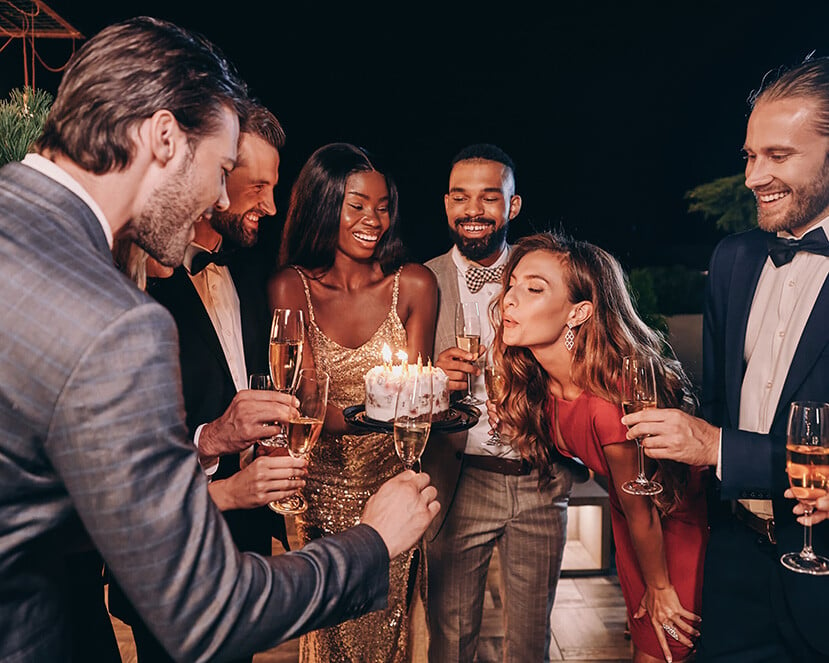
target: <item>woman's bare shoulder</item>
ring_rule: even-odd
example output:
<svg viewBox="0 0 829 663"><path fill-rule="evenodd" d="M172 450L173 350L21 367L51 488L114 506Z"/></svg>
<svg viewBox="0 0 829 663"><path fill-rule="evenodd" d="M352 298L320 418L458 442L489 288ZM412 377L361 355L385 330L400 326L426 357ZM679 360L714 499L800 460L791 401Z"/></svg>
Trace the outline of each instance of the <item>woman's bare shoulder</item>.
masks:
<svg viewBox="0 0 829 663"><path fill-rule="evenodd" d="M433 290L437 291L437 281L435 276L431 270L421 264L412 262L403 265L400 278L401 282L401 286L409 290L420 292Z"/></svg>
<svg viewBox="0 0 829 663"><path fill-rule="evenodd" d="M282 308L295 308L304 306L305 301L304 288L302 280L299 273L296 268L290 266L282 268L272 275L268 282L268 298L271 308L281 307Z"/></svg>

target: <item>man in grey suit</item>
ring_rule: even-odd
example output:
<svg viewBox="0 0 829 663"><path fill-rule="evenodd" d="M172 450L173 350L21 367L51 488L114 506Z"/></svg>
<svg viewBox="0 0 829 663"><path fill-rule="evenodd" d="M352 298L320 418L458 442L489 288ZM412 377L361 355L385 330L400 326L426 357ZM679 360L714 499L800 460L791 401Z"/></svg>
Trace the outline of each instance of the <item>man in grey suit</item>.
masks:
<svg viewBox="0 0 829 663"><path fill-rule="evenodd" d="M571 472L561 463L550 486L538 490L538 471L526 463L503 435L501 444L491 442L486 415L469 432L431 439L423 458L423 467L430 472L444 507L442 519L435 519L427 535L428 585L428 609L431 631L429 660L442 663L473 661L480 629L487 572L494 546L498 545L504 589L503 601L505 618L504 661L542 661L545 657L548 616L558 579L566 533L566 509L572 482ZM488 305L501 291L500 276L508 256L507 225L521 210L521 198L515 192L514 166L510 157L495 145L481 144L464 148L453 160L445 202L448 225L455 244L450 251L426 263L438 278L439 304L435 349L437 365L448 374L450 389L467 391L467 376L472 374L474 395L483 401L486 397L481 371L474 366L474 357L456 346L454 318L457 302L477 302L481 313L482 343L488 347L495 335L488 317Z"/></svg>
<svg viewBox="0 0 829 663"><path fill-rule="evenodd" d="M172 316L112 266L111 236L123 232L164 265L179 265L199 215L228 207L224 178L236 162L240 110L247 92L228 62L204 39L163 21L142 17L105 28L77 52L67 68L35 153L0 170L0 317L3 321L0 397L0 608L0 659L7 661L66 661L69 651L63 554L74 542L88 536L143 619L176 660L219 661L269 648L304 631L353 617L386 604L388 559L413 546L439 508L428 478L408 471L387 482L367 504L360 526L276 558L239 553L208 489L185 425L175 326ZM245 406L260 411L254 431L226 416L199 440L202 453L233 453L271 430L261 424L288 416L294 400L263 391Z"/></svg>

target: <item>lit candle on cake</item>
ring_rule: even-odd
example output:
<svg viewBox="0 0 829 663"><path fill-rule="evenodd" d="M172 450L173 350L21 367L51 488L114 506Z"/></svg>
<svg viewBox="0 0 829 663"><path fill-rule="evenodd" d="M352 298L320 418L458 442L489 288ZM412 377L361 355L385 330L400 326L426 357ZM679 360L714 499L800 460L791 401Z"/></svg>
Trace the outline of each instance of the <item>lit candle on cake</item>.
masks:
<svg viewBox="0 0 829 663"><path fill-rule="evenodd" d="M401 389L411 389L414 380L425 372L431 374L433 383L433 400L435 404L433 414L439 416L449 410L449 393L446 386L448 380L444 372L439 368L432 366L429 359L427 367L423 366L422 357L418 355L417 363L409 365L408 354L402 349L393 354L389 345L385 342L381 351L383 363L370 369L365 376L365 411L367 417L380 421L391 421L394 416L394 407L397 396ZM399 364L392 362L392 356L399 360Z"/></svg>

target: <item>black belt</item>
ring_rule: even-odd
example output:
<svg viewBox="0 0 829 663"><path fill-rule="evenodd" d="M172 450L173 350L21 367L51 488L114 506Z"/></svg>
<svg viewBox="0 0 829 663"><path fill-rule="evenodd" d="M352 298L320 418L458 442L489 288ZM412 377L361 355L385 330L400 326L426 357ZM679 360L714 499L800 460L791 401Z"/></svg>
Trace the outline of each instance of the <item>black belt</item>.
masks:
<svg viewBox="0 0 829 663"><path fill-rule="evenodd" d="M494 456L479 455L473 454L464 454L463 461L465 466L501 474L521 476L530 474L532 468L529 462L523 459L519 460L502 458Z"/></svg>
<svg viewBox="0 0 829 663"><path fill-rule="evenodd" d="M766 538L769 543L774 544L776 543L774 528L775 527L773 518L767 519L760 516L752 512L741 503L736 500L733 511L735 518L755 532Z"/></svg>

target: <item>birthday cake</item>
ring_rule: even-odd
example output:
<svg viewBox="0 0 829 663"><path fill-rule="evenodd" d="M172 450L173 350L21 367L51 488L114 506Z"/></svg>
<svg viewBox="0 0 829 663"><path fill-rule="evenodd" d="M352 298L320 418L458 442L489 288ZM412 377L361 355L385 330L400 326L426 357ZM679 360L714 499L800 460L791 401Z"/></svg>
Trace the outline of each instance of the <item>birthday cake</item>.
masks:
<svg viewBox="0 0 829 663"><path fill-rule="evenodd" d="M449 410L449 392L447 388L448 378L441 368L429 366L425 367L415 364L406 365L387 365L375 366L365 374L365 412L367 417L379 421L393 421L395 414L395 404L399 391L403 397L411 397L416 379L422 379L431 373L433 394L432 413L432 420L442 420ZM419 405L419 414L428 411L429 403L427 399Z"/></svg>

